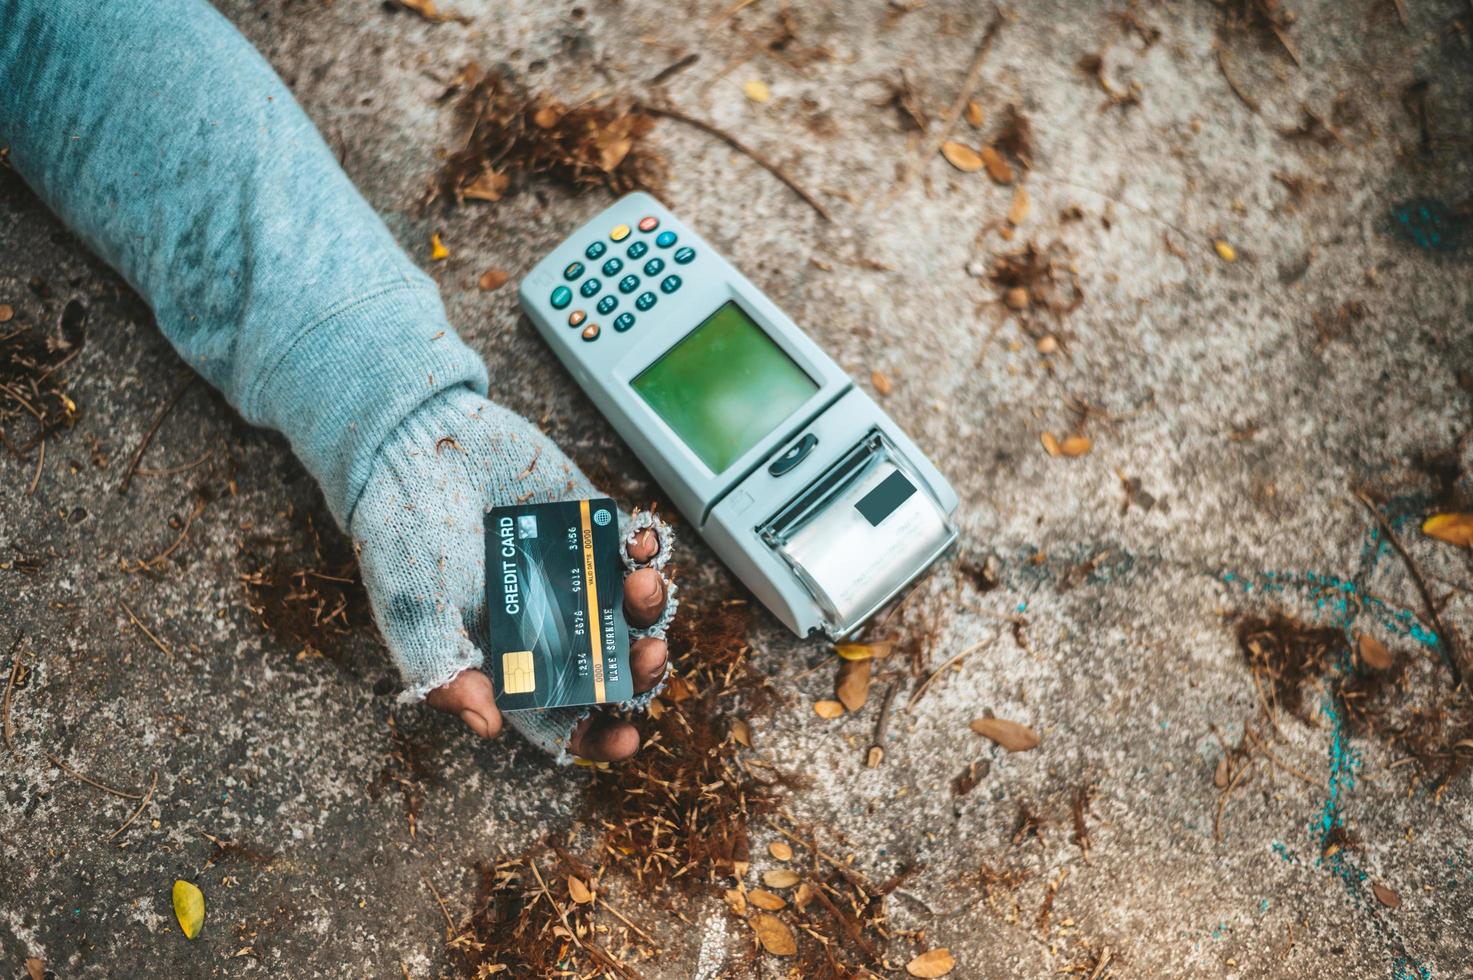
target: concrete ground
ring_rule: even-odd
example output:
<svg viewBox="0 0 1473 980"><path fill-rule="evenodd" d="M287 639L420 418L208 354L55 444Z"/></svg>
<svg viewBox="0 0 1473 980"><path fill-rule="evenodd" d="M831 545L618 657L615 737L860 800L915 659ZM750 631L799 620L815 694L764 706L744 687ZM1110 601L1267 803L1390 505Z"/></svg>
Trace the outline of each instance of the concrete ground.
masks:
<svg viewBox="0 0 1473 980"><path fill-rule="evenodd" d="M1010 243L999 234L1014 191L919 151L886 96L902 73L933 120L955 96L992 9L974 0L789 4L798 39L774 52L761 44L784 4L640 0L543 3L444 0L470 21L435 24L373 2L226 2L223 9L285 76L362 188L418 257L439 229L452 254L435 268L454 320L491 365L494 396L542 423L612 493L636 501L659 492L517 314L512 287L483 295L474 282L493 265L517 275L609 198L551 187L446 214L415 207L455 124L440 94L463 63L500 64L568 100L629 90L689 52L701 57L666 83L671 100L769 153L834 213L828 224L753 163L704 134L664 121L650 138L670 163L664 197L776 299L866 387L877 370L894 386L882 402L958 487L968 557L994 559L999 585L989 590L951 566L930 580L900 623L936 622L926 670L985 640L909 711L898 697L882 766L863 765L879 698L855 716L824 722L810 705L832 693L828 650L757 614L749 640L780 698L753 719L758 754L807 779L785 805L874 880L923 863L889 905L892 930L927 930L924 941L894 940L892 960L944 944L964 977L1086 975L1133 977L1473 977L1473 795L1466 772L1435 795L1400 748L1346 729L1338 668L1307 687L1308 722L1281 715L1271 750L1225 797L1213 774L1260 704L1234 636L1234 615L1275 611L1380 640L1413 660L1404 699L1428 703L1447 687L1412 580L1349 490L1363 485L1381 501L1452 625L1473 640L1467 557L1417 531L1443 490L1471 491L1465 435L1473 419L1473 297L1467 253L1422 251L1392 233L1391 207L1416 195L1462 204L1469 188L1470 9L1462 0L1294 0L1288 35L1302 66L1267 32L1223 30L1228 14L1213 3L1016 2L980 73L981 131L959 122L959 139L983 142L1015 104L1032 124L1031 209ZM24 322L53 323L71 298L88 307L85 347L66 370L81 420L51 440L34 495L35 458L0 457L0 642L29 668L11 701L14 749L0 770L0 974L38 956L58 976L415 976L449 973L442 917L427 880L458 917L472 898L471 862L518 851L582 815L588 770L555 770L511 738L487 747L423 709L393 709L393 669L363 619L324 658L258 626L240 577L267 562L291 563L330 520L282 438L246 427L203 385L192 385L160 428L128 494L115 492L126 462L182 375L144 307L9 175L0 175L0 298ZM774 957L744 965L751 934L713 893L687 910L696 928L659 926L663 955L638 967L651 978L782 973ZM1071 311L1012 313L984 272L1029 241L1055 250L1060 280L1075 275L1083 301ZM678 557L692 586L715 598L744 592L689 533ZM967 729L986 710L1040 731L1038 749L1007 755ZM210 903L204 934L185 942L168 905L174 878L198 880ZM155 793L134 824L110 841L137 802L105 794L46 761L48 753L103 784ZM983 864L1031 875L993 902L979 901L975 873ZM1045 453L1042 433L1087 433L1094 448L1075 459ZM202 492L211 499L156 572L124 571L172 543ZM1092 785L1087 854L1073 839L1071 800ZM275 856L215 862L208 834ZM1458 465L1442 489L1418 461L1449 449ZM1015 837L1023 805L1044 819L1041 835ZM985 760L977 788L956 796L957 774ZM1416 81L1426 81L1427 142L1419 134ZM771 86L765 105L743 95L752 79ZM1097 54L1110 92L1079 61ZM1305 106L1331 127L1305 130Z"/></svg>

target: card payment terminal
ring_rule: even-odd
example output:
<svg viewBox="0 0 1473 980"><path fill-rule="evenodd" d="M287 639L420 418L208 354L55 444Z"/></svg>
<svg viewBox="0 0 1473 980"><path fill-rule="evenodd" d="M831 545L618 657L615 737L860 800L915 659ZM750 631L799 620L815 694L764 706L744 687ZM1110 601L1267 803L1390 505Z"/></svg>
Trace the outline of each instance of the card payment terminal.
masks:
<svg viewBox="0 0 1473 980"><path fill-rule="evenodd" d="M647 193L630 193L577 230L532 269L520 284L519 302L553 351L706 541L771 612L802 637L819 630L836 640L848 636L925 571L957 539L955 491L908 437L796 324L706 242Z"/></svg>

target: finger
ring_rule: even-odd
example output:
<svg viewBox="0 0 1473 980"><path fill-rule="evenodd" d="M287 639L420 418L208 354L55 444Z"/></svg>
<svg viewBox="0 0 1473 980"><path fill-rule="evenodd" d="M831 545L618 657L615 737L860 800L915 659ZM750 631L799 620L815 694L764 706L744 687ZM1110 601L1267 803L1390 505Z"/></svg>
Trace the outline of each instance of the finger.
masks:
<svg viewBox="0 0 1473 980"><path fill-rule="evenodd" d="M627 546L627 554L632 561L639 563L644 563L655 557L659 550L658 536L652 528L644 528L635 534Z"/></svg>
<svg viewBox="0 0 1473 980"><path fill-rule="evenodd" d="M652 637L643 637L631 644L630 653L631 674L634 692L641 693L650 689L663 677L668 657L668 647L663 639Z"/></svg>
<svg viewBox="0 0 1473 980"><path fill-rule="evenodd" d="M593 761L618 762L633 756L639 747L640 741L639 733L632 724L600 713L596 713L581 722L574 730L569 741L569 747L574 754Z"/></svg>
<svg viewBox="0 0 1473 980"><path fill-rule="evenodd" d="M643 568L630 573L624 580L625 610L628 621L633 625L641 627L651 625L659 619L665 604L665 586L659 572L651 568Z"/></svg>
<svg viewBox="0 0 1473 980"><path fill-rule="evenodd" d="M458 716L473 732L484 738L496 738L502 730L502 718L495 704L493 687L488 677L481 670L471 669L462 672L447 684L433 690L426 697L426 702L433 708Z"/></svg>

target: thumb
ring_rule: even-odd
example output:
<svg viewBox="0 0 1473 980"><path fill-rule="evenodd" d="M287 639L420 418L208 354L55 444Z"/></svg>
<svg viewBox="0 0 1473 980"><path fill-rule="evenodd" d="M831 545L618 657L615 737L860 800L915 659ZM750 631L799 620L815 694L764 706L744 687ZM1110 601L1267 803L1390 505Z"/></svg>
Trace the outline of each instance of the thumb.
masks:
<svg viewBox="0 0 1473 980"><path fill-rule="evenodd" d="M474 732L484 738L496 738L502 730L502 718L495 704L493 687L488 677L479 669L467 669L456 676L453 680L429 692L425 700L432 708L456 715Z"/></svg>

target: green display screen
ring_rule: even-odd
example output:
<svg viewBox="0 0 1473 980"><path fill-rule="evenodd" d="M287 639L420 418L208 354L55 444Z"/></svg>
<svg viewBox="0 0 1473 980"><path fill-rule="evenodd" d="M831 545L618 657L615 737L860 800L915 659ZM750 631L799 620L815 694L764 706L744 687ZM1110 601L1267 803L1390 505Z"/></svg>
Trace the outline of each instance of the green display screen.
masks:
<svg viewBox="0 0 1473 980"><path fill-rule="evenodd" d="M728 302L634 379L631 386L713 472L720 473L784 421L819 389L817 384L734 302Z"/></svg>

